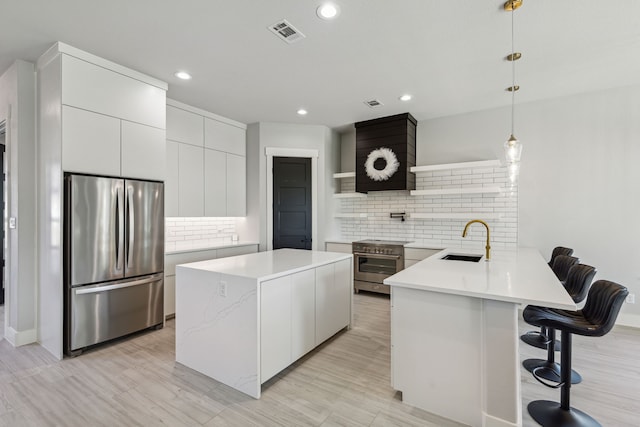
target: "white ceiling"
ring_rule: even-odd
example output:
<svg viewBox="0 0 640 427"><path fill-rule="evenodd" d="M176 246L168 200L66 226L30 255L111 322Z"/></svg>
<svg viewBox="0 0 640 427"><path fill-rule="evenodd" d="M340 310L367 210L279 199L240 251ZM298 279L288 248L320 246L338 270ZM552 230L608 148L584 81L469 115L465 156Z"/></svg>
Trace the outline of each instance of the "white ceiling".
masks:
<svg viewBox="0 0 640 427"><path fill-rule="evenodd" d="M315 10L322 0L187 0L179 1L157 0L0 0L0 74L17 58L34 62L53 42L60 41L168 82L168 97L245 123L262 121L328 125L340 129L354 122L408 111L420 120L509 105L511 97L504 89L511 85L511 66L504 58L511 50L511 14L502 10L503 0L335 0L342 10L338 19L329 23L316 18ZM517 64L517 103L640 83L640 0L524 0L524 5L515 13L516 49L524 54ZM277 38L266 28L284 17L308 37L290 46ZM179 68L189 71L194 78L186 83L172 76ZM383 102L385 106L372 110L362 102L374 98ZM415 97L405 104L397 98L405 92ZM300 106L310 111L306 118L295 114Z"/></svg>

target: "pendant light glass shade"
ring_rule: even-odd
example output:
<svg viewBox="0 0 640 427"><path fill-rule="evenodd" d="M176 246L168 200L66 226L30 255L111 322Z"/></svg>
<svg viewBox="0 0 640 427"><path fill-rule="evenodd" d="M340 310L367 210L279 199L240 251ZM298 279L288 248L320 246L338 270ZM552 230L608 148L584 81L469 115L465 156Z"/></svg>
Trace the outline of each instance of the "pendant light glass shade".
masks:
<svg viewBox="0 0 640 427"><path fill-rule="evenodd" d="M522 145L518 139L512 134L508 140L504 144L505 158L507 163L515 163L520 161L522 152Z"/></svg>

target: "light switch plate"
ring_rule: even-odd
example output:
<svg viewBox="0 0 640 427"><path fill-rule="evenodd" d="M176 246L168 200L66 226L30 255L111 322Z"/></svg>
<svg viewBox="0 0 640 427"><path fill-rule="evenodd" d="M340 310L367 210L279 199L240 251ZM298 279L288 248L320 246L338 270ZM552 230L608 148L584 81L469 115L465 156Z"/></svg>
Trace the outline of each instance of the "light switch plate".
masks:
<svg viewBox="0 0 640 427"><path fill-rule="evenodd" d="M11 229L15 229L16 227L16 218L14 217L10 217L9 220L9 228Z"/></svg>

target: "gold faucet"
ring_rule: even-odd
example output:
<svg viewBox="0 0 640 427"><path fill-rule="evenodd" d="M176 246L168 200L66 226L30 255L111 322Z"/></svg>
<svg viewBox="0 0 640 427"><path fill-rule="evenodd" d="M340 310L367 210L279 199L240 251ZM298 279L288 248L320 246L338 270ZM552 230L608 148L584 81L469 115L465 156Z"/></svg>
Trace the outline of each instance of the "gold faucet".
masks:
<svg viewBox="0 0 640 427"><path fill-rule="evenodd" d="M487 233L486 247L485 245L486 253L485 260L488 261L490 260L490 230L488 225L485 221L477 219L476 219L469 221L465 226L462 235L463 238L467 237L466 236L467 230L470 224L474 223L478 223L483 224L486 229Z"/></svg>

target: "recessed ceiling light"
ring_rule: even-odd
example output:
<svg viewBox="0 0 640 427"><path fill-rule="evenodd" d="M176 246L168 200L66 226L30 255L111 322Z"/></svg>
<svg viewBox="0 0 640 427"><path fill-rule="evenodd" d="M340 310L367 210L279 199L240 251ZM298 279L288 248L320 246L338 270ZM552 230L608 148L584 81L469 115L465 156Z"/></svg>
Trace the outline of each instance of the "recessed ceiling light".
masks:
<svg viewBox="0 0 640 427"><path fill-rule="evenodd" d="M175 76L183 80L189 80L193 77L190 74L184 71L179 71L175 73Z"/></svg>
<svg viewBox="0 0 640 427"><path fill-rule="evenodd" d="M299 109L297 112L297 114L302 116L307 115L308 111L304 109Z"/></svg>
<svg viewBox="0 0 640 427"><path fill-rule="evenodd" d="M408 101L412 99L412 96L408 94L404 94L398 98L402 101Z"/></svg>
<svg viewBox="0 0 640 427"><path fill-rule="evenodd" d="M317 8L317 15L322 19L326 20L330 20L335 18L339 15L340 11L338 6L332 3L324 3Z"/></svg>

